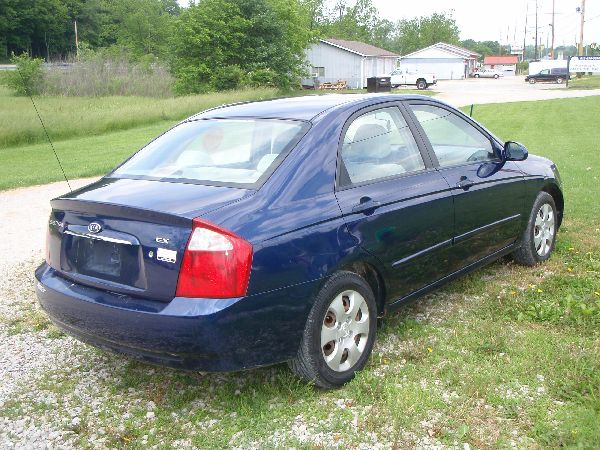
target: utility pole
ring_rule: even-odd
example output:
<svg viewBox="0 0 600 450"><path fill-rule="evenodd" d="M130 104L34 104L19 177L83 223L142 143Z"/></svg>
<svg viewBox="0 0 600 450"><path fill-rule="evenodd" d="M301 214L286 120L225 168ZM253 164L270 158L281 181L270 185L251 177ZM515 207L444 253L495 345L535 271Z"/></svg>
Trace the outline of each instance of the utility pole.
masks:
<svg viewBox="0 0 600 450"><path fill-rule="evenodd" d="M554 52L555 34L555 0L553 0L552 7L552 21L551 28L552 26L551 44L551 51L550 56L551 54L551 59L554 60L555 56Z"/></svg>
<svg viewBox="0 0 600 450"><path fill-rule="evenodd" d="M79 48L78 43L78 36L77 23L75 19L74 24L75 39L76 49L76 56L77 60L79 56L78 52Z"/></svg>
<svg viewBox="0 0 600 450"><path fill-rule="evenodd" d="M527 35L528 13L528 6L529 2L527 2L526 9L525 24L524 33L523 48L522 61L525 61L526 57L526 39Z"/></svg>
<svg viewBox="0 0 600 450"><path fill-rule="evenodd" d="M536 5L535 24L535 39L534 56L534 60L538 60L538 1L536 0Z"/></svg>
<svg viewBox="0 0 600 450"><path fill-rule="evenodd" d="M580 57L581 56L583 55L583 39L585 18L585 0L582 0L581 8L580 13L581 11L581 15L580 32L579 49L578 53Z"/></svg>

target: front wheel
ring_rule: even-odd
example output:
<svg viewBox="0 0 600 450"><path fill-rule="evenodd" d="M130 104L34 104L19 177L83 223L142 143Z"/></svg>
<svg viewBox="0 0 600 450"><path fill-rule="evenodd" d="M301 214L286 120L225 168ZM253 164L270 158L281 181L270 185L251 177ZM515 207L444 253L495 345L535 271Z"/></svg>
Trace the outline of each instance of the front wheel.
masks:
<svg viewBox="0 0 600 450"><path fill-rule="evenodd" d="M422 90L426 89L427 87L428 86L426 81L424 80L418 80L416 84L417 89Z"/></svg>
<svg viewBox="0 0 600 450"><path fill-rule="evenodd" d="M475 78L480 78L480 75L479 74L475 74L474 77Z"/></svg>
<svg viewBox="0 0 600 450"><path fill-rule="evenodd" d="M293 372L306 381L314 383L318 387L329 389L338 387L351 380L357 371L363 368L368 360L374 344L377 325L377 310L374 295L366 281L354 273L343 271L335 274L328 280L319 293L309 314L298 353L289 365Z"/></svg>
<svg viewBox="0 0 600 450"><path fill-rule="evenodd" d="M498 79L499 77L498 73L497 75L496 73L494 76L495 79Z"/></svg>
<svg viewBox="0 0 600 450"><path fill-rule="evenodd" d="M549 194L545 192L540 192L535 201L529 219L527 226L522 238L521 247L513 253L513 258L517 263L528 266L533 266L546 260L549 258L554 249L558 223L557 218L557 209L553 197Z"/></svg>
<svg viewBox="0 0 600 450"><path fill-rule="evenodd" d="M536 83L536 79L532 78L530 80L529 78L529 82L530 84L534 84Z"/></svg>

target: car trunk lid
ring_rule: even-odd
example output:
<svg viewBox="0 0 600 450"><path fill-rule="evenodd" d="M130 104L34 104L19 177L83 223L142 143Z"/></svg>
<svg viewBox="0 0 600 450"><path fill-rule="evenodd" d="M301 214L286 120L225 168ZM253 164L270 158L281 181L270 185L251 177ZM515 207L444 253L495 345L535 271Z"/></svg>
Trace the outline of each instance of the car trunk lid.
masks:
<svg viewBox="0 0 600 450"><path fill-rule="evenodd" d="M251 194L253 192L234 188L140 180L105 179L53 201L49 227L48 263L63 276L81 284L130 295L137 295L156 300L170 300L175 294L180 266L192 228L192 219Z"/></svg>

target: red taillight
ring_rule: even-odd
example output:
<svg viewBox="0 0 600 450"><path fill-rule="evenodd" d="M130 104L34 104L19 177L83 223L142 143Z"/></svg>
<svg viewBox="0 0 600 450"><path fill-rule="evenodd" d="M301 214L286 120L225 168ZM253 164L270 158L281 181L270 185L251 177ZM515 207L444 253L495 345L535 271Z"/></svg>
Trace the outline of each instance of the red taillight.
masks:
<svg viewBox="0 0 600 450"><path fill-rule="evenodd" d="M176 293L177 297L223 298L240 297L245 295L247 290L253 253L252 245L240 237L211 223L195 218L193 222L193 229L185 251L180 270Z"/></svg>

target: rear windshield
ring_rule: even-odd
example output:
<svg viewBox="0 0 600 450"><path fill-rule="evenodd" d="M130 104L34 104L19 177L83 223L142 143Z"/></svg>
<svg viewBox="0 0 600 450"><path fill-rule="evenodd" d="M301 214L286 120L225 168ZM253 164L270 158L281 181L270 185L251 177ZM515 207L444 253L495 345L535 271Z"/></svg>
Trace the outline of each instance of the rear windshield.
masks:
<svg viewBox="0 0 600 450"><path fill-rule="evenodd" d="M190 182L202 184L231 185L254 188L259 187L280 163L288 152L298 141L308 129L308 123L300 121L269 119L210 119L185 122L173 128L143 148L112 173L110 177Z"/></svg>

